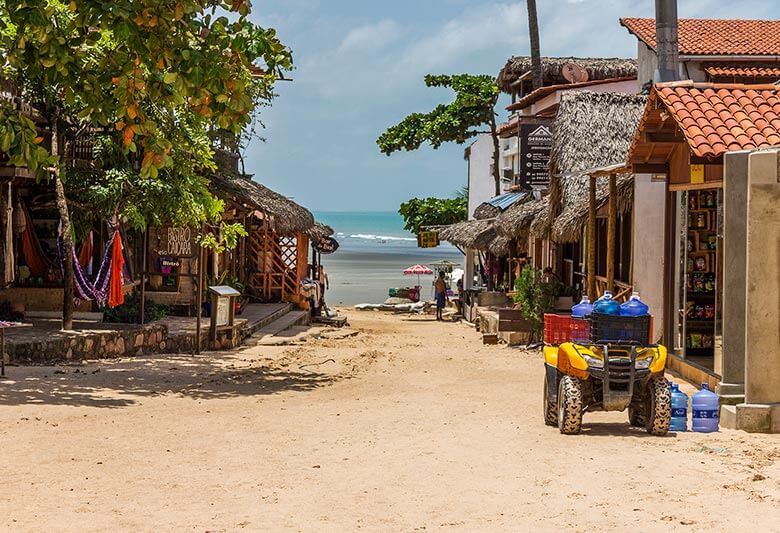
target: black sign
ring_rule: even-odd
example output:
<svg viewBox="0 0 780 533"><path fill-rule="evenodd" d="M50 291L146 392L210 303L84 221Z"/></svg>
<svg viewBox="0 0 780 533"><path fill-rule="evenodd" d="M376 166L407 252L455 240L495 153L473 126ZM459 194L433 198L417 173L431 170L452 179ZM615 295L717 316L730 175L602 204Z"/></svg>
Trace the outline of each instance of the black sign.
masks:
<svg viewBox="0 0 780 533"><path fill-rule="evenodd" d="M329 237L322 240L313 247L322 254L331 254L335 252L339 248L339 244L337 240L332 237Z"/></svg>
<svg viewBox="0 0 780 533"><path fill-rule="evenodd" d="M520 186L526 190L547 190L549 186L549 164L552 141L552 131L550 123L536 123L534 124L521 124L520 131Z"/></svg>
<svg viewBox="0 0 780 533"><path fill-rule="evenodd" d="M175 258L190 258L195 256L198 249L196 241L196 231L188 227L162 226L163 227L150 228L150 246L153 254L160 257Z"/></svg>

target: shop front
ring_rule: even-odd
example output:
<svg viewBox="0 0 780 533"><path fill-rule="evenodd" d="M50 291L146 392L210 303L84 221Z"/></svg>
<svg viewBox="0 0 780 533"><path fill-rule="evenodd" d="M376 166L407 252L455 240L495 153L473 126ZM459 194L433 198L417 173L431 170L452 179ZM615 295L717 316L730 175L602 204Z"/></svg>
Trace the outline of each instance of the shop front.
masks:
<svg viewBox="0 0 780 533"><path fill-rule="evenodd" d="M736 242L728 244L724 241L724 174L723 157L725 153L780 144L777 116L772 110L780 103L777 86L716 85L707 83L677 82L657 85L652 91L629 154L629 162L635 172L651 174L667 183L663 293L667 319L663 340L674 354L670 366L691 380L717 382L723 377L724 306L734 305L724 300L724 259L727 246L739 246Z"/></svg>

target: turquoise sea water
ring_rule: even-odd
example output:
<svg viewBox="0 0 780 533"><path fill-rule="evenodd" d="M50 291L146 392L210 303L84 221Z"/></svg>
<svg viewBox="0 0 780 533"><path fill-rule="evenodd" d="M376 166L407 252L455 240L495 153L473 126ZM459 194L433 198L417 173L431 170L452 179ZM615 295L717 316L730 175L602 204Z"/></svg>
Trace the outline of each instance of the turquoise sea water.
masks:
<svg viewBox="0 0 780 533"><path fill-rule="evenodd" d="M314 217L334 228L340 247L335 254L323 256L323 264L329 278L330 288L326 295L326 302L332 305L352 305L360 303L381 303L388 297L388 288L413 286L417 284L417 276L403 276L403 270L415 264L425 264L444 259L463 264L463 255L447 242L434 249L419 249L415 236L403 229L403 219L396 212L316 212ZM427 296L433 280L433 276L422 276L423 296Z"/></svg>

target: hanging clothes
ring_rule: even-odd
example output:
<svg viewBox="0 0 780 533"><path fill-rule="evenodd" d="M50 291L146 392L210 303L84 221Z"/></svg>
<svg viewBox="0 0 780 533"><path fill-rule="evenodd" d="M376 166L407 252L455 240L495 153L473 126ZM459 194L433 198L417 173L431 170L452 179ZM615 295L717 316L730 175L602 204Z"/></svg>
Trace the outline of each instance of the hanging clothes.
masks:
<svg viewBox="0 0 780 533"><path fill-rule="evenodd" d="M29 212L25 206L19 204L24 216L24 229L21 234L22 238L22 253L25 263L29 269L32 276L38 278L45 278L50 268L51 264L43 252L37 235L34 228Z"/></svg>
<svg viewBox="0 0 780 533"><path fill-rule="evenodd" d="M115 230L114 238L111 249L111 272L109 285L108 306L112 308L120 305L124 303L124 294L122 289L123 285L123 273L125 261L123 254L121 237L119 231Z"/></svg>
<svg viewBox="0 0 780 533"><path fill-rule="evenodd" d="M91 230L81 246L78 256L78 262L81 267L87 274L91 275L92 273L93 240L93 234Z"/></svg>
<svg viewBox="0 0 780 533"><path fill-rule="evenodd" d="M4 285L8 286L13 283L15 276L14 245L13 217L12 185L9 180L8 187L8 191L6 212L5 245L4 249L5 253L4 262Z"/></svg>

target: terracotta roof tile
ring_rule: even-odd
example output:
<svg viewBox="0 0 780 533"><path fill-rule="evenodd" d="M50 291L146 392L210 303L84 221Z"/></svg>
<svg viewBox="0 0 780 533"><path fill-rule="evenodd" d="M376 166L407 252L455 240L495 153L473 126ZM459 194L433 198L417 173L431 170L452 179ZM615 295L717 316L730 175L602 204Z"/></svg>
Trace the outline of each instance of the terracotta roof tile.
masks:
<svg viewBox="0 0 780 533"><path fill-rule="evenodd" d="M773 64L745 65L732 66L734 65L709 65L705 67L705 72L712 77L754 78L775 78L780 79L780 62Z"/></svg>
<svg viewBox="0 0 780 533"><path fill-rule="evenodd" d="M758 85L750 86L738 84L722 85L687 82L677 82L666 84L657 84L654 90L656 95L667 108L685 136L693 153L701 157L717 157L728 151L766 147L780 144L780 85Z"/></svg>
<svg viewBox="0 0 780 533"><path fill-rule="evenodd" d="M679 19L678 28L679 50L682 55L733 55L756 56L780 55L780 20L744 20L708 19ZM656 49L656 31L655 18L621 18L620 23L651 48Z"/></svg>

